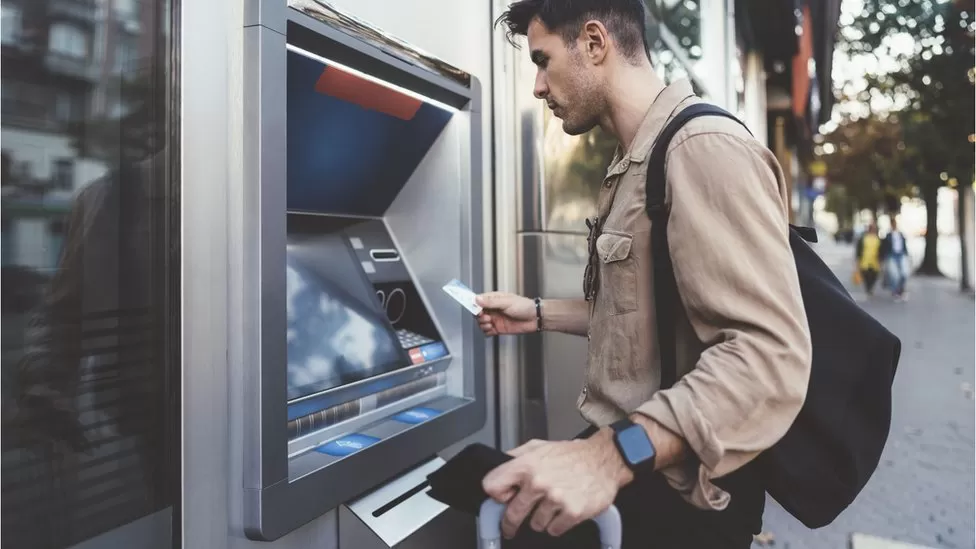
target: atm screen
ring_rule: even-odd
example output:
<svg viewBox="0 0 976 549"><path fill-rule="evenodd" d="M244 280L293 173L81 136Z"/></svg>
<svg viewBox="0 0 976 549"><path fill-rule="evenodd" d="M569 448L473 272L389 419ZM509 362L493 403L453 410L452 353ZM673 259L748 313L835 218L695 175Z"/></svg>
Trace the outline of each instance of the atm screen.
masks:
<svg viewBox="0 0 976 549"><path fill-rule="evenodd" d="M411 365L411 360L402 347L385 314L379 307L374 293L342 237L335 234L289 245L287 264L287 300L288 397L290 401Z"/></svg>

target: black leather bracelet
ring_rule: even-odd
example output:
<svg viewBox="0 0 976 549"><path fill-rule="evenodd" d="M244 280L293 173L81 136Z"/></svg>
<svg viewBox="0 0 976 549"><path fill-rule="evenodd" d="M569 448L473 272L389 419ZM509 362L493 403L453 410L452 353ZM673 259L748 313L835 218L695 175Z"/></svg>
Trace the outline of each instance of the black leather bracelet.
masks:
<svg viewBox="0 0 976 549"><path fill-rule="evenodd" d="M542 325L541 302L541 298L535 298L535 303L537 318L537 324L536 331L541 333L542 329Z"/></svg>

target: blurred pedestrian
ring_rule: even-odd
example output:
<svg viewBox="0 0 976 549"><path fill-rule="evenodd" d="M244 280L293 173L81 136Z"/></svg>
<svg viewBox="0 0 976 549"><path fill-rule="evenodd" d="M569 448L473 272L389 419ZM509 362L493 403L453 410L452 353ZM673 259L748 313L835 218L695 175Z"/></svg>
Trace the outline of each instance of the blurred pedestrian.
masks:
<svg viewBox="0 0 976 549"><path fill-rule="evenodd" d="M856 247L857 269L860 273L865 290L868 296L872 296L874 288L881 270L881 252L882 242L878 234L878 230L876 225L872 223L858 241Z"/></svg>
<svg viewBox="0 0 976 549"><path fill-rule="evenodd" d="M881 256L886 266L887 275L893 295L898 302L906 300L907 266L907 243L904 233L899 230L896 219L892 218L890 231L886 236L881 247Z"/></svg>

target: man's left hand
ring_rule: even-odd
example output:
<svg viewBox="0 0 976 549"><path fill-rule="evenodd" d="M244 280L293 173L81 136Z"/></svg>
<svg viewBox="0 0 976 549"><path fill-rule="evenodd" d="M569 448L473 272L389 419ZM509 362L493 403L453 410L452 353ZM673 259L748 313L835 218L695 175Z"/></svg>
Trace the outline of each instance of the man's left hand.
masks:
<svg viewBox="0 0 976 549"><path fill-rule="evenodd" d="M488 495L499 502L508 504L502 522L502 533L507 538L512 538L531 512L530 525L534 530L560 536L578 524L597 516L612 504L620 488L632 480L632 475L614 446L610 429L604 428L588 439L550 442L533 440L509 452L515 458L491 471L483 480L483 486Z"/></svg>

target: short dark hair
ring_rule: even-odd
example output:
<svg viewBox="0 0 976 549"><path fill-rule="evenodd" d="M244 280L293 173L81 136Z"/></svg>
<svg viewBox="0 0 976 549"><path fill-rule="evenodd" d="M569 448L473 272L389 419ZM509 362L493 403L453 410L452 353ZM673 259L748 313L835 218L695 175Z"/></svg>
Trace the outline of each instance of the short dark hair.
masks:
<svg viewBox="0 0 976 549"><path fill-rule="evenodd" d="M648 55L648 47L645 32L645 8L642 0L518 0L510 5L508 10L499 17L495 24L502 23L507 27L507 39L517 47L513 37L527 34L530 22L537 16L549 32L559 33L566 44L571 44L577 37L583 24L590 19L601 20L613 37L621 51L627 58L634 60Z"/></svg>

